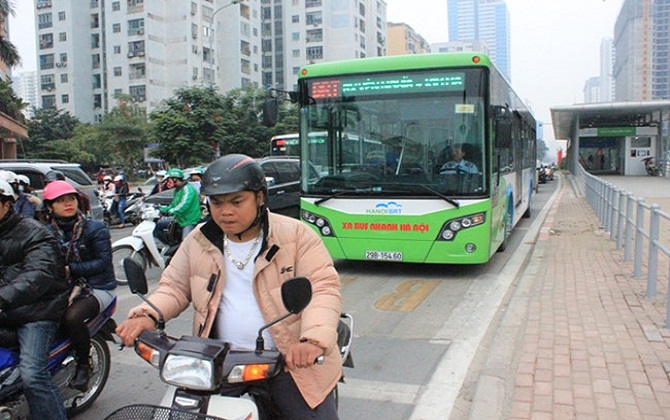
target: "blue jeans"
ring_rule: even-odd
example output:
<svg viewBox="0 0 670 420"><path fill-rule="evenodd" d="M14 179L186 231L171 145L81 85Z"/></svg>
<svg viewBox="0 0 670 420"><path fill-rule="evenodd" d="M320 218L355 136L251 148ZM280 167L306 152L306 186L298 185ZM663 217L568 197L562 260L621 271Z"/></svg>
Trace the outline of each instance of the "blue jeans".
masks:
<svg viewBox="0 0 670 420"><path fill-rule="evenodd" d="M124 214L126 207L126 201L127 201L125 197L119 197L118 206L118 213L120 221L120 225L125 223L125 214Z"/></svg>
<svg viewBox="0 0 670 420"><path fill-rule="evenodd" d="M24 393L28 402L32 419L54 419L63 420L67 418L61 396L57 387L53 381L48 368L49 351L59 324L55 321L37 321L20 326L17 330L20 348L20 357L19 368L24 387Z"/></svg>

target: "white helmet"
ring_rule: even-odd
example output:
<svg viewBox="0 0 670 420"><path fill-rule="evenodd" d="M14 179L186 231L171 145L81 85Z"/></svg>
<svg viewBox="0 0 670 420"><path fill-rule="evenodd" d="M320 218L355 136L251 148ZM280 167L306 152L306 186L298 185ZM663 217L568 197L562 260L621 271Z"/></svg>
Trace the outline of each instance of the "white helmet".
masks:
<svg viewBox="0 0 670 420"><path fill-rule="evenodd" d="M16 176L18 182L26 185L30 185L30 179L26 175L20 174Z"/></svg>
<svg viewBox="0 0 670 420"><path fill-rule="evenodd" d="M5 180L4 179L0 179L0 196L2 196L10 198L15 199L14 191L10 184Z"/></svg>
<svg viewBox="0 0 670 420"><path fill-rule="evenodd" d="M17 176L14 172L5 170L1 170L0 173L0 179L5 181L8 183L13 183L17 182Z"/></svg>
<svg viewBox="0 0 670 420"><path fill-rule="evenodd" d="M112 177L110 175L106 175L103 177L103 181L112 181Z"/></svg>
<svg viewBox="0 0 670 420"><path fill-rule="evenodd" d="M167 173L165 170L160 170L155 173L156 178L157 177L165 177Z"/></svg>
<svg viewBox="0 0 670 420"><path fill-rule="evenodd" d="M121 181L123 180L123 176L121 175L116 175L114 179L114 181Z"/></svg>

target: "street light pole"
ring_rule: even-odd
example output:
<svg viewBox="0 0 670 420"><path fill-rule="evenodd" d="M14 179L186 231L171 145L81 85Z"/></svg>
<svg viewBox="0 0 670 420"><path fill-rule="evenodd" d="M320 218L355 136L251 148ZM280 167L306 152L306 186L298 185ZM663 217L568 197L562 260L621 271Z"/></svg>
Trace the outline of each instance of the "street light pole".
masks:
<svg viewBox="0 0 670 420"><path fill-rule="evenodd" d="M213 38L213 26L215 21L215 17L217 13L231 6L241 3L246 0L233 0L229 3L220 7L214 11L210 19L209 28L209 61L210 73L209 77L210 81L210 86L213 86L214 82L214 72L213 74L214 66Z"/></svg>

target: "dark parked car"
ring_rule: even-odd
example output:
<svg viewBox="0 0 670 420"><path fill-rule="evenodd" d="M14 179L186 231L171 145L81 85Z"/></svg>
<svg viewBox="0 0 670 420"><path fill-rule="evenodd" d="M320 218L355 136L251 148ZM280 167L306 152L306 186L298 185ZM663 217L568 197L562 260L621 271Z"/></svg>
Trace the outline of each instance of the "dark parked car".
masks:
<svg viewBox="0 0 670 420"><path fill-rule="evenodd" d="M268 184L268 197L267 201L269 209L273 212L286 215L291 217L298 218L299 214L300 198L300 160L293 157L287 157L275 156L257 159L265 173ZM171 202L174 190L165 190L165 191L155 194L146 198L146 202L162 205L167 205ZM318 175L315 169L311 168L312 174L311 178L317 179Z"/></svg>

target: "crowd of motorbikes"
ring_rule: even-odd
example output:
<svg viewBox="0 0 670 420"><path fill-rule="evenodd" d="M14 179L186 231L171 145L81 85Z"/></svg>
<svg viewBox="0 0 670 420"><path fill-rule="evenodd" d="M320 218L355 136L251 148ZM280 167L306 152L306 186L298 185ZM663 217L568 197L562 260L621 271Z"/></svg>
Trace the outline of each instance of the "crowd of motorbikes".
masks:
<svg viewBox="0 0 670 420"><path fill-rule="evenodd" d="M267 418L262 414L271 412L267 402L246 394L240 397L221 396L217 391L223 384L249 382L271 378L284 368L284 357L276 350L266 350L261 344L258 349L247 351L231 350L226 343L217 340L187 336L177 338L166 335L164 319L161 314L156 331L143 331L135 345L136 353L158 370L161 380L169 385L161 403L135 404L124 407L107 416L109 420L156 419L226 419L237 418L250 420ZM127 199L126 222L137 224L131 235L114 242L112 248L117 283L129 286L131 292L150 304L144 296L148 290L145 272L150 265L164 269L181 242L181 231L173 220L160 214L157 204L148 202L140 189ZM91 359L92 373L88 389L82 392L69 385L75 373L76 361L70 339L61 330L50 352L49 368L63 398L68 417L75 416L90 407L102 392L109 376L112 357L107 342L117 342L113 336L117 324L113 318L117 304L116 297L102 313L88 322L91 339ZM2 343L16 343L5 348L0 346L0 420L29 419L29 411L19 374L18 337L2 337ZM311 285L305 277L296 277L282 284L282 296L288 314L265 325L258 333L260 341L264 330L292 314L299 314L311 300ZM338 344L344 367L354 367L350 352L353 335L353 317L342 313L338 329ZM100 196L107 209L111 209L111 197ZM110 214L109 225L114 223ZM337 387L334 391L337 402Z"/></svg>

